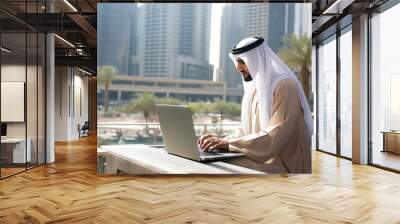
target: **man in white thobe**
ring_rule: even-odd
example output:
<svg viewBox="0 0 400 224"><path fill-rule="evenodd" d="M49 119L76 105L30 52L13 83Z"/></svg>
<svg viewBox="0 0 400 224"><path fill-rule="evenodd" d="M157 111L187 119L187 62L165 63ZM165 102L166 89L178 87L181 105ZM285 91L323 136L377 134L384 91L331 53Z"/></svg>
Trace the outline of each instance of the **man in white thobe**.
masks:
<svg viewBox="0 0 400 224"><path fill-rule="evenodd" d="M208 134L201 136L198 140L198 145L206 151L241 152L246 156L227 160L227 162L268 173L311 173L311 136L313 132L313 123L309 107L301 85L294 74L286 65L268 46L261 37L251 37L240 41L230 54L230 56L239 72L243 75L244 94L242 104L242 127L240 136L230 136L223 138Z"/></svg>

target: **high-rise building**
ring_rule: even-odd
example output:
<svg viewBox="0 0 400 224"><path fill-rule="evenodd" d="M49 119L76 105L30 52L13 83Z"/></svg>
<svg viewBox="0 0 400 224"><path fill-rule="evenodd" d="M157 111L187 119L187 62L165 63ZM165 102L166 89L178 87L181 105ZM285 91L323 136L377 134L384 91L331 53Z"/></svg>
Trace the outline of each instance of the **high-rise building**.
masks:
<svg viewBox="0 0 400 224"><path fill-rule="evenodd" d="M209 64L210 26L211 4L144 4L140 6L140 37L139 41L140 69L142 76L170 77L186 79L195 79L212 80L213 66Z"/></svg>
<svg viewBox="0 0 400 224"><path fill-rule="evenodd" d="M295 28L294 33L299 36L302 35L306 34L310 36L311 36L311 27L312 21L311 4L295 4L295 17L294 22L295 20L294 30Z"/></svg>
<svg viewBox="0 0 400 224"><path fill-rule="evenodd" d="M242 84L241 78L236 71L228 55L228 53L234 45L238 43L242 38L253 36L262 36L271 48L276 52L283 47L282 37L292 34L298 35L306 33L310 34L311 9L309 4L267 4L263 3L241 4L235 4L231 3L224 6L222 14L221 27L220 54L220 75L227 83L227 87L236 87Z"/></svg>
<svg viewBox="0 0 400 224"><path fill-rule="evenodd" d="M228 87L236 87L242 84L241 77L239 73L236 70L233 63L229 57L228 54L233 47L243 38L243 31L242 12L243 4L236 4L230 3L225 5L222 12L221 23L220 45L219 66L218 75L218 79L226 81Z"/></svg>
<svg viewBox="0 0 400 224"><path fill-rule="evenodd" d="M244 19L243 20L244 31L243 36L262 36L273 50L276 51L283 46L282 37L291 34L295 32L296 14L296 6L301 4L286 3L272 4L258 3L260 4L244 4L242 10Z"/></svg>
<svg viewBox="0 0 400 224"><path fill-rule="evenodd" d="M270 14L269 9L271 4L258 3L256 4L243 4L240 10L243 14L243 21L242 19L243 26L243 30L242 37L257 36L262 36L267 42L269 37L269 30ZM282 4L277 4L280 5Z"/></svg>
<svg viewBox="0 0 400 224"><path fill-rule="evenodd" d="M137 4L125 4L122 6L119 4L99 4L98 9L98 55L97 53L98 61L98 66L105 65L111 65L115 67L120 74L135 75L139 72L137 63L134 64L137 52L137 39L136 35L137 31Z"/></svg>

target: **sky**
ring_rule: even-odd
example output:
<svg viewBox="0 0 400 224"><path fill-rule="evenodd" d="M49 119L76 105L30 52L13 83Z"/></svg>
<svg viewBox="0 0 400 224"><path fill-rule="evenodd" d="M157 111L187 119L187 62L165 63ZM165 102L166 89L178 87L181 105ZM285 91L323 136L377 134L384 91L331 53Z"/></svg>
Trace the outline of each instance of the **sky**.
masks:
<svg viewBox="0 0 400 224"><path fill-rule="evenodd" d="M214 69L219 68L219 57L220 43L220 39L221 23L222 9L225 4L226 3L212 3L211 10L211 17L210 48L209 56L210 64L214 64Z"/></svg>

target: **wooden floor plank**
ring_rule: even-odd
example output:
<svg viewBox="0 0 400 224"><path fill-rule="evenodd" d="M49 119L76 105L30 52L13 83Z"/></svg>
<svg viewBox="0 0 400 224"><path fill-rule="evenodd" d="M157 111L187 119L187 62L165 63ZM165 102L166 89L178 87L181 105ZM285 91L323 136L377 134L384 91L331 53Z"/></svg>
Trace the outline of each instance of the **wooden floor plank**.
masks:
<svg viewBox="0 0 400 224"><path fill-rule="evenodd" d="M313 173L309 175L223 176L138 176L96 176L96 140L94 136L77 141L56 145L56 163L42 166L0 181L0 223L400 223L400 175L369 166L354 165L349 161L318 152L313 152Z"/></svg>

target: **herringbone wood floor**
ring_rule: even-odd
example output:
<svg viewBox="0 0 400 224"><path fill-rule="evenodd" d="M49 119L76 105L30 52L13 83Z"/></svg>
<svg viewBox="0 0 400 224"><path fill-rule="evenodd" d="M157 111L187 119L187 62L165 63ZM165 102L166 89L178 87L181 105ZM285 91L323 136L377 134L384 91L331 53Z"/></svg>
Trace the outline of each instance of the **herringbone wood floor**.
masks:
<svg viewBox="0 0 400 224"><path fill-rule="evenodd" d="M58 144L56 150L57 163L40 167L7 179L0 181L0 223L178 223L355 223L400 223L400 175L367 166L352 165L350 161L336 158L316 151L313 155L313 175L295 175L284 177L277 175L255 176L191 176L187 177L173 176L141 177L100 177L96 175L96 142L94 136L66 144Z"/></svg>

